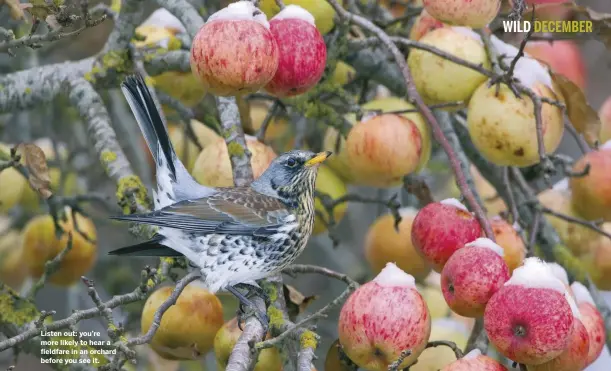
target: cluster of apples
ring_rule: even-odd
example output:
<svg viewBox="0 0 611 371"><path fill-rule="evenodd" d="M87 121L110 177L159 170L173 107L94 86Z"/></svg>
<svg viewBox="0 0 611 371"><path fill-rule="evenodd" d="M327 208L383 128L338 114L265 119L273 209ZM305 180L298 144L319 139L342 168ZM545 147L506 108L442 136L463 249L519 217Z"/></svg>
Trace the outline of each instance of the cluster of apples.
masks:
<svg viewBox="0 0 611 371"><path fill-rule="evenodd" d="M462 317L483 318L486 332L499 353L512 360L527 365L529 370L581 370L596 359L602 350L604 340L604 324L587 290L579 282L570 286L566 273L561 266L544 262L536 258L524 258L524 248L514 228L499 218L492 218L492 225L499 244L483 236L478 220L455 198L429 204L416 213L404 209L401 214L409 220L399 227L399 241L386 248L380 246L393 238L381 236L393 225L388 216L376 222L370 231L366 244L366 253L368 260L380 266L383 260L395 257L420 276L428 274L427 265L441 274L440 284L443 297L451 310ZM430 337L431 316L427 302L415 284L415 278L392 263L387 263L375 279L356 290L342 308L339 321L339 341L349 358L358 365L369 370L384 370L406 349L413 351L400 367L407 367L419 357ZM505 370L499 363L480 354L472 354L478 361L487 364L480 370ZM463 370L471 357L445 365L444 370ZM408 262L406 256L416 256L411 252L394 253L392 248L414 251L422 257L419 264ZM405 243L405 236L411 237L411 243Z"/></svg>

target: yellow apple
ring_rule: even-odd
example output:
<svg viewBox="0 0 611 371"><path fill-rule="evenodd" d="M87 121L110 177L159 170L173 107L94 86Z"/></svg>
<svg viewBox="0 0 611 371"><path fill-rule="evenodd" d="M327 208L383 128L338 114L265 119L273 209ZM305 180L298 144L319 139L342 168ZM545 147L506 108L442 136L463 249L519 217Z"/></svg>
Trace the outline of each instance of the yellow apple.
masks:
<svg viewBox="0 0 611 371"><path fill-rule="evenodd" d="M316 191L326 194L333 199L337 199L346 195L347 191L346 185L344 183L331 169L323 165L319 167L316 183ZM347 203L345 202L336 206L333 210L334 222L339 223L345 214L347 207ZM327 226L320 217L316 214L313 230L313 234L316 235L322 233L327 230ZM318 196L315 200L315 210L321 213L328 222L328 214Z"/></svg>
<svg viewBox="0 0 611 371"><path fill-rule="evenodd" d="M444 340L453 341L461 350L467 345L469 334L469 330L461 322L451 319L441 318L432 321L431 330L429 341ZM449 347L443 346L426 348L419 357L417 363L410 367L410 371L437 371L456 360L455 354Z"/></svg>
<svg viewBox="0 0 611 371"><path fill-rule="evenodd" d="M5 212L17 204L22 196L24 191L30 187L26 184L26 180L15 168L8 168L0 172L0 183L2 187L0 194L0 212ZM5 155L10 156L10 147L4 144L0 143L0 151L5 153Z"/></svg>
<svg viewBox="0 0 611 371"><path fill-rule="evenodd" d="M193 167L200 152L199 146L188 137L184 127L181 125L172 124L174 125L169 125L168 132L171 141L179 158L188 170L192 171ZM217 141L222 141L222 138L213 130L197 120L191 120L191 127L196 138L199 144L204 148ZM147 148L147 152L150 156L150 153Z"/></svg>
<svg viewBox="0 0 611 371"><path fill-rule="evenodd" d="M12 230L5 231L3 227L0 227L0 282L6 284L17 291L28 275L27 265L24 261L23 247L22 243L23 237L19 231L11 229Z"/></svg>

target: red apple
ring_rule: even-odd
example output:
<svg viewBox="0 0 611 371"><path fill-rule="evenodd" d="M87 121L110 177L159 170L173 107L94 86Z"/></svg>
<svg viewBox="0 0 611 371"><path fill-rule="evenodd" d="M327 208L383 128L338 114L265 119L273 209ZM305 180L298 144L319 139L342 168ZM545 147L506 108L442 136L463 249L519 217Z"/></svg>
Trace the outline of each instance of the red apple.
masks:
<svg viewBox="0 0 611 371"><path fill-rule="evenodd" d="M495 292L499 290L510 277L509 269L503 258L503 248L487 238L478 238L453 254L444 266L441 275L442 292L447 303L453 311L462 316L476 318L482 316L487 303Z"/></svg>
<svg viewBox="0 0 611 371"><path fill-rule="evenodd" d="M464 26L474 28L481 28L487 26L496 16L500 8L501 0L423 0L424 8L435 18L450 24L458 26Z"/></svg>
<svg viewBox="0 0 611 371"><path fill-rule="evenodd" d="M502 247L504 251L503 257L509 269L510 273L515 269L522 264L526 254L526 250L524 242L514 227L499 216L494 216L489 221L495 237L496 243Z"/></svg>
<svg viewBox="0 0 611 371"><path fill-rule="evenodd" d="M454 252L481 236L481 229L479 223L473 214L469 212L465 206L455 199L447 199L440 202L431 203L420 210L416 216L412 226L412 242L414 246L429 262L437 272L441 272L445 264Z"/></svg>
<svg viewBox="0 0 611 371"><path fill-rule="evenodd" d="M486 306L484 317L484 327L491 342L502 355L516 362L531 365L538 365L549 361L557 357L567 349L573 329L574 316L566 294L565 285L554 276L549 267L543 262L537 258L526 258L524 265L514 270L512 276L505 286L495 293Z"/></svg>
<svg viewBox="0 0 611 371"><path fill-rule="evenodd" d="M586 364L584 367L589 365L598 359L605 345L605 326L604 321L594 302L594 301L587 288L582 284L578 282L574 282L571 287L575 295L577 305L581 314L581 321L588 333L589 339L589 350L586 359Z"/></svg>
<svg viewBox="0 0 611 371"><path fill-rule="evenodd" d="M605 143L611 139L611 96L605 100L599 111L599 116L601 120L602 125L600 133L600 143Z"/></svg>
<svg viewBox="0 0 611 371"><path fill-rule="evenodd" d="M603 219L606 221L611 221L611 148L602 148L599 150L590 152L585 155L574 164L573 170L577 172L583 171L586 165L589 164L591 168L586 176L570 178L570 185L572 193L571 197L573 208L583 217L589 220Z"/></svg>
<svg viewBox="0 0 611 371"><path fill-rule="evenodd" d="M429 338L431 327L431 320L428 309L424 300L417 290L414 277L407 274L392 263L388 263L384 269L371 281L358 288L347 300L341 310L339 318L339 339L348 357L360 367L373 371L386 371L389 365L399 358L402 351L409 349L413 353L405 359L399 368L404 368L412 364L424 350Z"/></svg>
<svg viewBox="0 0 611 371"><path fill-rule="evenodd" d="M429 32L435 29L444 27L448 27L448 25L430 15L424 8L420 14L415 20L414 24L410 30L409 38L412 40L417 41Z"/></svg>
<svg viewBox="0 0 611 371"><path fill-rule="evenodd" d="M316 27L314 17L308 11L297 5L288 5L270 21L270 30L279 47L279 61L278 68L273 78L265 87L268 92L280 97L292 96L306 92L318 83L325 69L327 52L325 43L320 33Z"/></svg>
<svg viewBox="0 0 611 371"><path fill-rule="evenodd" d="M589 337L588 332L582 323L581 320L576 317L573 323L573 330L569 342L568 348L557 357L549 361L539 365L527 365L527 371L582 371L586 365L589 348Z"/></svg>
<svg viewBox="0 0 611 371"><path fill-rule="evenodd" d="M549 66L553 72L560 74L566 77L582 89L585 90L587 77L587 73L585 63L578 46L574 42L565 40L558 40L553 42L543 41L536 41L528 42L525 48L525 52L531 56L543 62Z"/></svg>
<svg viewBox="0 0 611 371"><path fill-rule="evenodd" d="M198 32L194 38L191 49L190 63L193 73L198 77L209 92L221 96L230 96L255 92L267 84L274 76L278 67L279 53L278 46L271 32L265 15L250 2L246 1L240 1L231 4L210 16L207 22Z"/></svg>
<svg viewBox="0 0 611 371"><path fill-rule="evenodd" d="M479 349L474 349L463 357L444 367L441 371L507 371L507 368L494 359L487 356L483 355Z"/></svg>

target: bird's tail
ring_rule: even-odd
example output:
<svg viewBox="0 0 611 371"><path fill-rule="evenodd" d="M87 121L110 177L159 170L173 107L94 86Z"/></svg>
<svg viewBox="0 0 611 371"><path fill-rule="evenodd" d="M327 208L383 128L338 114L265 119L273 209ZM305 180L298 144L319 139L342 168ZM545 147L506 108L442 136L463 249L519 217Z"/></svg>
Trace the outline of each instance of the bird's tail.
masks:
<svg viewBox="0 0 611 371"><path fill-rule="evenodd" d="M123 92L141 130L156 164L157 190L155 197L155 208L163 207L184 199L205 195L210 190L200 185L193 179L177 156L169 137L167 130L151 95L141 75L133 75L127 77L121 86Z"/></svg>

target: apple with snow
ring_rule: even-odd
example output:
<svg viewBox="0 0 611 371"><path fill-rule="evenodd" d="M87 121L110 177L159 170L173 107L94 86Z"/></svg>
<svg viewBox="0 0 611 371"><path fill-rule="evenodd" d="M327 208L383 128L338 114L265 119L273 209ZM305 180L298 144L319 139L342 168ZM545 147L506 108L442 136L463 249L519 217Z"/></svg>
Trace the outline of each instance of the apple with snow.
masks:
<svg viewBox="0 0 611 371"><path fill-rule="evenodd" d="M531 365L538 365L549 361L559 356L568 348L573 330L574 314L567 298L565 285L558 279L554 275L546 263L537 258L526 258L524 264L515 270L510 278L500 290L495 293L487 304L484 315L484 328L491 342L502 355L516 362Z"/></svg>
<svg viewBox="0 0 611 371"><path fill-rule="evenodd" d="M423 0L424 9L435 18L447 23L458 26L464 26L472 28L481 28L486 26L495 18L499 11L501 4L501 0Z"/></svg>
<svg viewBox="0 0 611 371"><path fill-rule="evenodd" d="M463 357L444 367L441 371L507 371L507 368L494 359L482 354L480 350L474 349Z"/></svg>
<svg viewBox="0 0 611 371"><path fill-rule="evenodd" d="M527 54L534 58L543 62L549 66L553 72L560 74L566 77L583 90L586 86L587 76L586 66L578 46L574 42L567 40L556 40L552 42L544 41L532 41L527 43L524 50Z"/></svg>
<svg viewBox="0 0 611 371"><path fill-rule="evenodd" d="M412 226L412 242L414 246L429 262L437 272L441 272L448 259L459 249L466 244L475 240L481 236L481 226L473 214L469 212L467 208L456 199L447 199L442 201L430 203L418 212Z"/></svg>
<svg viewBox="0 0 611 371"><path fill-rule="evenodd" d="M270 29L266 16L249 1L239 1L231 4L210 16L205 24L194 37L191 48L190 61L192 71L200 80L209 92L219 96L233 96L255 92L266 85L274 76L278 67L279 59L279 49Z"/></svg>
<svg viewBox="0 0 611 371"><path fill-rule="evenodd" d="M462 316L476 318L482 316L487 303L495 292L499 290L510 277L509 269L503 258L503 248L487 238L479 238L467 244L452 255L446 263L441 273L441 284L444 297L449 306L453 311Z"/></svg>
<svg viewBox="0 0 611 371"><path fill-rule="evenodd" d="M611 142L608 148L606 144L596 151L592 151L586 154L574 164L573 171L578 172L584 171L585 167L589 165L589 172L584 176L570 178L570 186L572 193L572 204L576 211L583 217L589 220L595 220L602 219L606 221L611 221Z"/></svg>
<svg viewBox="0 0 611 371"><path fill-rule="evenodd" d="M575 300L581 315L581 320L588 334L589 340L589 348L584 368L598 359L605 345L605 341L606 337L604 320L597 308L591 295L586 287L582 284L578 282L574 282L571 286L573 292L575 296Z"/></svg>
<svg viewBox="0 0 611 371"><path fill-rule="evenodd" d="M285 97L297 95L305 92L318 83L325 69L327 52L325 43L320 33L316 27L314 17L308 11L297 5L288 5L269 21L270 30L279 47L279 57L278 68L273 78L265 87L268 92L279 97Z"/></svg>
<svg viewBox="0 0 611 371"><path fill-rule="evenodd" d="M431 320L427 306L422 297L417 290L413 276L409 275L392 263L388 263L384 269L371 281L363 285L350 295L341 310L339 318L339 341L349 358L360 367L373 371L386 371L389 365L398 359L402 351L408 349L412 352L399 367L404 368L412 364L424 350L428 341L431 329Z"/></svg>
<svg viewBox="0 0 611 371"><path fill-rule="evenodd" d="M407 61L413 76L413 81L426 104L437 104L461 101L466 102L477 88L485 81L486 77L478 72L445 59L424 50L412 49L409 54ZM460 27L446 27L433 30L424 35L419 41L424 44L432 46L445 52L475 64L479 64L488 69L490 65L484 46L478 35L468 28Z"/></svg>

